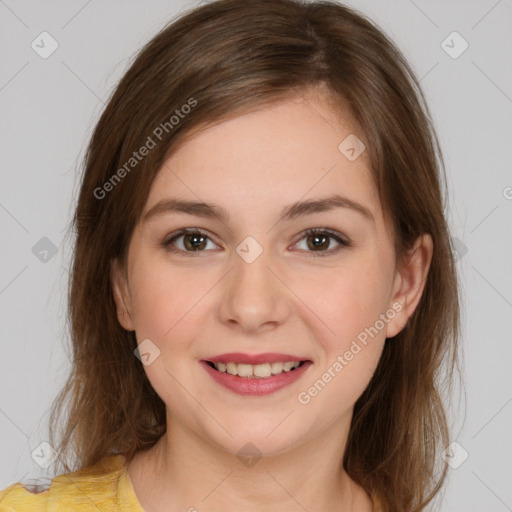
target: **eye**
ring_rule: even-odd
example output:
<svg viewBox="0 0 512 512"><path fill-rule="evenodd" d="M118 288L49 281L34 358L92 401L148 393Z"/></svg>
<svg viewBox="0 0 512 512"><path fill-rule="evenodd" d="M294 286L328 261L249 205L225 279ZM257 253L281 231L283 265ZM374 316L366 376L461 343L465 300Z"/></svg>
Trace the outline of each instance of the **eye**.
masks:
<svg viewBox="0 0 512 512"><path fill-rule="evenodd" d="M306 246L305 251L311 253L311 256L318 257L322 257L335 254L345 247L350 247L352 243L340 233L324 228L315 228L303 232L299 241L306 240ZM162 242L162 246L168 251L182 255L189 256L196 256L201 252L205 252L208 246L208 241L215 245L207 234L198 229L185 228L174 234ZM333 239L338 245L333 248L329 248ZM181 239L180 243L176 242Z"/></svg>
<svg viewBox="0 0 512 512"><path fill-rule="evenodd" d="M161 245L169 251L182 254L189 256L194 256L194 253L203 252L203 250L207 245L207 240L211 240L208 235L197 229L183 229L166 240ZM183 247L177 248L174 246L175 242L180 239L184 239L182 243L176 245L180 245Z"/></svg>
<svg viewBox="0 0 512 512"><path fill-rule="evenodd" d="M311 255L315 257L319 256L322 257L332 255L338 252L345 247L350 247L351 243L338 232L334 232L328 229L310 229L303 233L299 241L306 240L306 251L312 253ZM336 241L339 244L334 249L324 250L322 248L329 248L331 239Z"/></svg>

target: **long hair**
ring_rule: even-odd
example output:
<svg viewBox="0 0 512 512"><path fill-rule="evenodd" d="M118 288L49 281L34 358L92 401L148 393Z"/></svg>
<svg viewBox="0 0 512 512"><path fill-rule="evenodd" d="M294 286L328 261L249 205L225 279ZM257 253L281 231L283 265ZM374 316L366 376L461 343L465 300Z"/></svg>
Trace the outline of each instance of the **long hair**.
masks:
<svg viewBox="0 0 512 512"><path fill-rule="evenodd" d="M139 220L153 180L169 154L196 129L260 107L315 86L321 86L342 104L348 104L368 143L371 171L385 215L395 230L394 250L399 261L421 233L431 234L434 250L422 299L404 330L386 342L375 375L356 403L343 462L348 475L382 503L384 511L420 511L438 494L447 473L439 453L450 441L442 393L452 381L458 352L459 314L459 288L446 218L447 197L442 156L427 105L416 77L395 45L365 16L338 3L291 0L219 0L193 9L172 21L141 49L114 91L95 128L85 156L80 189L72 226L76 237L68 293L68 319L72 350L72 370L51 409L50 438L64 472L83 468L110 454L124 453L129 461L136 452L152 447L166 431L165 406L148 381L140 361L134 355L136 337L118 324L109 269L114 258L124 261L133 229ZM134 159L133 152L150 145L148 136L154 143L144 158ZM65 410L66 416L62 431L57 436L57 424Z"/></svg>

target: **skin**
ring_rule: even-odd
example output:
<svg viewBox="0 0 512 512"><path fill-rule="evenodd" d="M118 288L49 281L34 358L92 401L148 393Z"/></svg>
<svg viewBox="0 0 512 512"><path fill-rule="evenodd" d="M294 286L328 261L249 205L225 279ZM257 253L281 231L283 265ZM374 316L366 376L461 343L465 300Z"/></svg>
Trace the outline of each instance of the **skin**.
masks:
<svg viewBox="0 0 512 512"><path fill-rule="evenodd" d="M341 466L354 404L372 378L385 342L401 330L419 302L431 260L433 245L429 235L420 236L402 267L397 269L392 234L385 222L365 151L352 163L337 148L342 140L354 133L368 146L347 108L337 116L326 98L314 89L196 132L167 160L153 183L144 211L168 197L216 203L230 213L229 223L171 212L137 225L132 236L125 267L114 260L111 273L119 320L124 329L135 330L138 343L148 338L160 349L160 355L144 369L152 386L167 405L167 432L152 449L137 454L127 467L138 500L147 512L194 511L371 511L371 497L350 479ZM268 396L241 396L217 384L198 362L225 352L277 352L295 354L314 363L298 381ZM402 308L307 405L299 403L297 394L308 389L351 345L358 335L396 304ZM372 221L350 208L340 208L288 221L279 221L280 210L296 201L326 197L336 192L370 209ZM170 252L160 244L181 228L199 228L208 235L207 245L190 257L192 238L180 237L173 242L180 254ZM342 247L330 237L316 253L311 236L300 236L308 228L330 228L352 241L351 247ZM250 235L263 249L261 256L248 264L235 250ZM235 456L248 441L254 444L263 456L249 468ZM314 257L320 251L327 256Z"/></svg>

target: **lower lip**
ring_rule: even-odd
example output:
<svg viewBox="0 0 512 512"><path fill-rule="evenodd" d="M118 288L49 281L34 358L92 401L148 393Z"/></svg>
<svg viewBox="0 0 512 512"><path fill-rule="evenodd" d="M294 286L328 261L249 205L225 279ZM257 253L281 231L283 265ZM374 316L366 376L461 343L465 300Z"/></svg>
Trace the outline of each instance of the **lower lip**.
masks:
<svg viewBox="0 0 512 512"><path fill-rule="evenodd" d="M205 360L199 362L216 382L236 393L243 395L264 395L272 393L298 380L313 363L310 361L306 361L299 367L294 370L276 375L266 378L245 378L218 371L210 366Z"/></svg>

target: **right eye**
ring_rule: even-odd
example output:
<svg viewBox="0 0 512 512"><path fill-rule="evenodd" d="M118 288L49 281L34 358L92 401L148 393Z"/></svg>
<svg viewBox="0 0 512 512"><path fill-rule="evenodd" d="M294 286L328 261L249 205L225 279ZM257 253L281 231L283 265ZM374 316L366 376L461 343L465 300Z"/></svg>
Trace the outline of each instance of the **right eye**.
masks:
<svg viewBox="0 0 512 512"><path fill-rule="evenodd" d="M165 240L162 245L165 249L171 252L181 254L188 256L195 256L199 252L203 252L207 245L207 241L211 239L207 234L197 229L182 229ZM181 248L176 248L176 240L183 239Z"/></svg>

